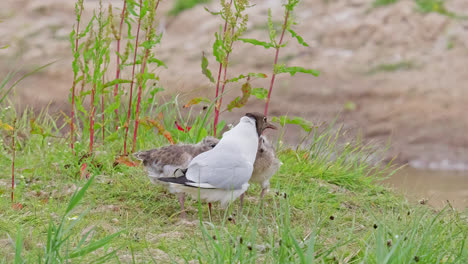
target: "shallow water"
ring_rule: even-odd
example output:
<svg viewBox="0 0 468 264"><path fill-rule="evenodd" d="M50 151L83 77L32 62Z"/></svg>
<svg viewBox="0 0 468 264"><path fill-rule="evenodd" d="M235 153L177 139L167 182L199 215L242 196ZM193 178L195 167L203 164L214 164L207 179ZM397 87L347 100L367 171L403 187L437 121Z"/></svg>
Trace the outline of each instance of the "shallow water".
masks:
<svg viewBox="0 0 468 264"><path fill-rule="evenodd" d="M450 171L432 170L416 169L407 167L409 168L404 168L399 171L389 179L385 180L386 184L401 192L407 196L409 200L415 201L419 201L423 199L428 199L427 204L440 209L446 205L448 200L453 207L464 211L468 206L468 171Z"/></svg>

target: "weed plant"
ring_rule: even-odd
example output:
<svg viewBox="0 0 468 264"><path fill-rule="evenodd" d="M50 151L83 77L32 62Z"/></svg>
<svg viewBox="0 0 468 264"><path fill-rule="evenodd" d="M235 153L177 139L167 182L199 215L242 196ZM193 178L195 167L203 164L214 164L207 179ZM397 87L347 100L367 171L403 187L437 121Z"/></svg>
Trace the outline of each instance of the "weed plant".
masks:
<svg viewBox="0 0 468 264"><path fill-rule="evenodd" d="M104 8L102 2L90 21L82 21L81 16L85 3L78 1L76 7L77 23L69 38L74 56L73 68L74 76L70 97L73 113L64 125L58 125L59 116L50 115L46 109L37 115L29 108L19 114L8 99L0 103L0 171L10 172L15 154L14 180L10 181L9 174L0 174L0 262L89 263L129 262L136 263L399 263L467 263L467 215L448 206L440 211L410 203L377 183L395 171L393 165L375 159L377 150L357 140L343 145L340 140L345 132L332 126L321 127L299 117L280 116L271 118L280 124L283 135L288 124L298 125L308 134L303 143L294 149L277 140L277 151L283 165L272 181L272 189L262 202L252 193L258 193L258 186L253 186L246 195L250 197L241 213L236 202L226 210L216 207L210 219L205 204L189 200L186 206L189 221L178 221L179 208L175 198L162 186L150 185L143 169L126 155L130 150L154 148L179 142L195 143L208 135L222 130L226 123L218 119L221 112L244 106L251 95L261 99L270 98L276 74L298 72L316 75L316 70L278 64L279 51L285 44L283 39L288 33L302 45L308 45L293 29L292 12L300 1L290 0L285 4L284 20L279 41L269 12L270 42L242 38L248 19L244 10L252 5L246 0L221 1L221 11L211 12L224 20L215 36L213 54L219 64L217 81L210 72L207 56L202 56L202 71L216 87L216 95L213 100L197 97L186 103L179 102L179 96L163 99L158 95L162 88L153 69L166 65L154 55L162 35L156 32L157 7L165 1L145 0L126 0L116 22L113 18L114 7ZM267 78L264 73L245 73L235 77L227 77L228 62L235 40L276 50L269 90L250 88L251 78ZM222 97L240 81L242 94L222 109ZM115 51L117 69L109 69L109 63ZM15 187L15 202L9 200L10 183ZM203 110L196 110L195 104L204 104ZM3 80L1 92L11 78ZM133 136L128 140L128 131L133 131ZM70 136L66 132L73 122ZM182 108L190 108L183 115ZM132 148L126 147L130 139Z"/></svg>

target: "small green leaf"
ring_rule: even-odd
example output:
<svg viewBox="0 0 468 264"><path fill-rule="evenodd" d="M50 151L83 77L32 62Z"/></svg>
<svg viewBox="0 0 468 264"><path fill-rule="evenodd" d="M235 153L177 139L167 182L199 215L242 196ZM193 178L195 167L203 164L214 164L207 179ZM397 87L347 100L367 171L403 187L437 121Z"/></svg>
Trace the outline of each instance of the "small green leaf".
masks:
<svg viewBox="0 0 468 264"><path fill-rule="evenodd" d="M249 43L258 46L263 46L265 49L272 48L275 46L273 44L262 41L257 40L255 39L239 38L239 40L245 43Z"/></svg>
<svg viewBox="0 0 468 264"><path fill-rule="evenodd" d="M309 132L311 131L314 126L313 123L302 118L298 117L289 118L288 116L282 116L278 117L274 117L272 118L272 122L276 122L280 123L281 126L285 126L287 124L291 124L301 126L304 131Z"/></svg>
<svg viewBox="0 0 468 264"><path fill-rule="evenodd" d="M218 15L222 13L220 12L215 12L211 11L206 7L204 7L205 11L206 11L211 14L214 15Z"/></svg>
<svg viewBox="0 0 468 264"><path fill-rule="evenodd" d="M263 78L267 78L267 75L263 73L247 73L249 74L245 75L242 74L237 77L227 80L226 79L226 83L233 82L237 82L239 80L244 79L250 77Z"/></svg>
<svg viewBox="0 0 468 264"><path fill-rule="evenodd" d="M183 106L183 108L187 108L193 105L194 105L198 104L202 102L208 103L212 102L208 99L203 97L198 97L191 99L188 103Z"/></svg>
<svg viewBox="0 0 468 264"><path fill-rule="evenodd" d="M291 33L292 37L296 38L299 44L300 44L306 47L310 47L309 46L303 39L303 38L294 31L292 29L288 29L289 32Z"/></svg>
<svg viewBox="0 0 468 264"><path fill-rule="evenodd" d="M218 62L222 63L226 55L226 50L224 46L224 42L220 36L216 33L215 32L215 37L216 39L213 45L213 54Z"/></svg>
<svg viewBox="0 0 468 264"><path fill-rule="evenodd" d="M352 101L347 101L344 105L344 109L347 111L353 111L357 109L357 107L356 103L355 103Z"/></svg>
<svg viewBox="0 0 468 264"><path fill-rule="evenodd" d="M203 52L202 55L202 59L201 64L202 72L213 84L215 81L210 70L208 68L208 61Z"/></svg>

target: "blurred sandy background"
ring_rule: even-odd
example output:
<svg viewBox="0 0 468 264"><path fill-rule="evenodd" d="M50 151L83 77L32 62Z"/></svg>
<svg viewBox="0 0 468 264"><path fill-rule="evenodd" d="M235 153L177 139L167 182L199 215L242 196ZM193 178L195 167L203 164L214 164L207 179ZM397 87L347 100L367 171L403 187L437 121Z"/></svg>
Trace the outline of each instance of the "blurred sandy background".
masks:
<svg viewBox="0 0 468 264"><path fill-rule="evenodd" d="M390 137L392 146L387 157L398 154L398 162L408 162L415 167L442 169L468 170L468 20L457 20L435 13L424 14L417 11L413 0L400 0L396 4L372 9L372 0L303 0L294 17L299 24L295 29L311 47L305 48L291 40L287 48L280 50L280 61L292 66L302 66L321 70L320 78L298 74L292 78L288 75L281 75L277 80L272 97L270 115L301 116L318 124L330 122L339 114L338 122L353 135L361 133L367 142L384 145ZM73 0L2 0L0 6L0 45L11 44L8 49L0 50L0 76L4 76L13 66L25 72L38 65L57 60L52 66L22 82L16 90L17 102L21 107L29 105L39 108L50 104L51 111L69 112L68 95L72 80L69 34L75 21ZM214 88L200 72L200 58L202 50L210 56L215 32L221 23L219 19L203 10L205 5L211 10L219 9L218 1L200 5L173 17L167 15L173 4L171 0L162 1L158 14L165 37L155 51L167 65L169 69L157 69L164 87L168 93L182 92L184 101L200 94L214 96ZM231 76L244 72L262 72L271 75L274 51L243 44L235 45L229 70ZM250 10L249 30L245 37L268 40L267 11L270 7L279 24L282 19L283 11L280 0L257 0ZM233 122L247 110L262 111L263 103L252 99L246 108L225 114L221 117ZM447 0L445 7L458 13L468 14L468 0ZM97 6L97 1L85 0L86 16ZM268 80L255 81L254 87L268 87ZM292 143L297 142L297 134L291 133L287 139ZM237 96L241 92L236 86L229 96ZM211 72L216 72L214 60L210 57ZM111 1L114 7L121 7L121 1Z"/></svg>

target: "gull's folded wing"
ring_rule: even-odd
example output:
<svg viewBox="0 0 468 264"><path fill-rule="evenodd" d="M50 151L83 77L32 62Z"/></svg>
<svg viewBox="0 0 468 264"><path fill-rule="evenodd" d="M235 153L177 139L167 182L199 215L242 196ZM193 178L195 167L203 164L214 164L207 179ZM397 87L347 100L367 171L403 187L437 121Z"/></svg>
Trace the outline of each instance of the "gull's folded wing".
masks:
<svg viewBox="0 0 468 264"><path fill-rule="evenodd" d="M227 152L216 151L212 150L201 154L194 159L193 159L188 168L186 175L187 179L194 181L191 185L196 186L200 185L203 189L204 185L222 189L238 189L242 188L242 185L248 182L252 174L253 168L253 164L242 156Z"/></svg>

